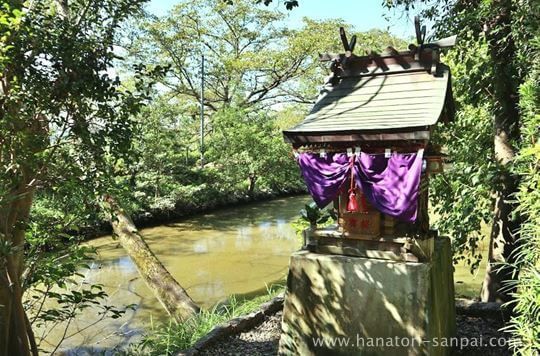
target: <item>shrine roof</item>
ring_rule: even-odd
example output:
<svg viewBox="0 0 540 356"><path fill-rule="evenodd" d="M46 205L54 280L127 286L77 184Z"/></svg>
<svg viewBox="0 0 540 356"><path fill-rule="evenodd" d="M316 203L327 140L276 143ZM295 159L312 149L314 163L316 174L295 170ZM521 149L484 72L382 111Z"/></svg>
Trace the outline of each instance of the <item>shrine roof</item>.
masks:
<svg viewBox="0 0 540 356"><path fill-rule="evenodd" d="M284 132L287 142L298 143L332 141L332 137L340 137L333 140L348 141L368 139L371 134L373 140L398 139L428 139L426 132L442 118L451 119L453 114L453 104L449 71L447 66L437 62L417 60L410 56L400 54L396 56L380 57L366 61L366 57L349 58L347 65L334 70L334 75L323 88L316 102L307 116L300 124ZM389 136L380 135L386 133L394 133Z"/></svg>

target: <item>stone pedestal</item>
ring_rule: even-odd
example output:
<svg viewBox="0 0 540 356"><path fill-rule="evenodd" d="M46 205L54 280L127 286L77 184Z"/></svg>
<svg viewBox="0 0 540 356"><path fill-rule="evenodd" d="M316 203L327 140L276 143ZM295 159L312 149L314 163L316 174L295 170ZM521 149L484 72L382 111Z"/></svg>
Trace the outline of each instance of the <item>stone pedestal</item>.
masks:
<svg viewBox="0 0 540 356"><path fill-rule="evenodd" d="M445 342L449 343L449 338L455 335L455 316L453 275L449 238L437 238L433 255L429 262L401 262L380 259L315 253L304 251L294 253L291 258L283 316L282 332L279 348L279 355L446 355L450 353L450 349L440 346Z"/></svg>

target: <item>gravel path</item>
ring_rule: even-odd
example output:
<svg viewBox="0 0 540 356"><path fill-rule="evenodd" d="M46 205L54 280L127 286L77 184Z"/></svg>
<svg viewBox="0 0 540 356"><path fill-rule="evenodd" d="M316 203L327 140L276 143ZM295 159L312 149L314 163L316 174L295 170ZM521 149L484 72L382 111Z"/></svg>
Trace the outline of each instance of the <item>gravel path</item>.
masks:
<svg viewBox="0 0 540 356"><path fill-rule="evenodd" d="M281 328L281 324L282 312L280 311L274 315L267 318L264 322L254 329L234 337L231 337L215 345L201 353L201 355L251 355L255 356L266 355L276 355L277 351Z"/></svg>
<svg viewBox="0 0 540 356"><path fill-rule="evenodd" d="M274 315L266 318L264 322L254 329L236 336L227 339L202 352L201 355L276 355L280 335L282 311ZM511 354L506 347L484 347L477 345L473 345L473 343L487 342L488 338L506 338L507 335L497 330L503 325L494 321L485 319L458 315L457 320L458 338L468 338L470 345L459 349L455 347L453 355L466 356L480 355L485 356L510 356Z"/></svg>
<svg viewBox="0 0 540 356"><path fill-rule="evenodd" d="M462 356L475 356L479 355L486 356L511 356L512 354L506 346L498 347L490 347L486 346L472 345L473 342L479 344L480 342L486 344L491 341L496 343L499 339L502 342L508 341L508 334L497 330L503 327L503 323L487 319L457 315L457 338L467 338L471 345L455 350L454 354Z"/></svg>

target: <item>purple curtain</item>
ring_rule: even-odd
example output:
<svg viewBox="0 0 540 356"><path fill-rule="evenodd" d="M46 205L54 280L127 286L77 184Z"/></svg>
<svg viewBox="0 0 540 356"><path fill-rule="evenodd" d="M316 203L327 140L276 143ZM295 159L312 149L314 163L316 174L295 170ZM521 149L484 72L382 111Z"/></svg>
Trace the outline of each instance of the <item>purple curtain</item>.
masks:
<svg viewBox="0 0 540 356"><path fill-rule="evenodd" d="M392 153L389 159L383 154L368 154L363 152L354 156L354 176L358 187L360 187L367 199L378 211L404 221L412 222L416 220L418 201L418 195L422 165L423 151L419 149L418 153ZM323 157L315 153L303 153L298 156L298 161L305 181L309 191L317 205L322 208L330 203L338 194L343 184L350 184L350 176L351 158L345 153L330 153Z"/></svg>
<svg viewBox="0 0 540 356"><path fill-rule="evenodd" d="M329 204L338 194L341 186L350 176L350 158L345 154L339 153L329 154L325 157L320 157L320 155L311 153L301 153L298 158L298 162L309 192L318 206L322 208Z"/></svg>

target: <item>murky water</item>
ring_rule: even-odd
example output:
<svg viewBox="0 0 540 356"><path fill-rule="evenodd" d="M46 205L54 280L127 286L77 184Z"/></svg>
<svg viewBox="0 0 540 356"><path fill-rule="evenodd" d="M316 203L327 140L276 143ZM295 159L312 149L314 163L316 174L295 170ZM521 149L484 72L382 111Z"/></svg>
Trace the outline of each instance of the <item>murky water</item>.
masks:
<svg viewBox="0 0 540 356"><path fill-rule="evenodd" d="M144 229L142 233L150 247L169 271L184 287L193 299L202 306L209 307L232 294L252 293L260 289L265 289L265 285L283 279L291 252L299 248L300 242L290 224L298 215L299 211L309 199L305 197L292 197L201 215L190 219L153 228ZM108 236L91 242L98 248L101 265L99 270L94 272L95 281L112 287L122 285L127 281L138 280L138 274L134 265L119 245ZM149 290L142 288L136 288L143 298L141 312L152 310L149 306L155 304ZM160 305L156 315L162 314Z"/></svg>
<svg viewBox="0 0 540 356"><path fill-rule="evenodd" d="M284 283L290 254L299 248L301 243L290 223L297 218L300 209L312 199L306 196L280 199L221 210L153 228L143 229L142 233L150 247L165 266L182 285L195 302L204 307L210 307L234 294L266 294L266 286L275 283ZM136 310L127 312L122 318L101 322L66 340L62 345L62 349L85 345L100 348L106 348L125 343L138 335L143 328L151 323L166 319L166 313L139 276L135 266L119 244L110 235L93 240L89 244L97 248L99 255L97 260L86 274L86 282L102 284L109 295L108 304L118 306L136 304ZM85 328L98 318L95 311L89 310L72 323L69 334ZM61 333L62 327L46 338L52 345Z"/></svg>
<svg viewBox="0 0 540 356"><path fill-rule="evenodd" d="M464 261L460 261L455 267L454 273L455 293L456 297L463 297L473 299L479 297L483 280L487 265L488 245L487 237L485 240L480 243L480 250L482 255L482 259L478 268L471 274L470 266Z"/></svg>
<svg viewBox="0 0 540 356"><path fill-rule="evenodd" d="M254 295L266 293L266 285L284 282L290 254L301 246L290 223L298 216L300 209L312 199L306 196L281 199L221 210L153 228L143 229L142 233L150 247L170 272L184 287L192 298L202 307L210 307L232 295ZM97 248L99 255L97 260L85 274L85 282L102 284L109 295L107 303L118 307L135 303L136 309L115 320L110 319L91 325L100 317L91 308L71 323L67 335L73 335L63 342L61 349L72 349L84 346L100 350L132 342L152 323L167 320L165 312L138 274L135 266L119 244L108 235L94 240L89 243ZM456 266L456 295L476 296L483 274L473 277L465 266ZM59 325L46 339L41 347L51 350L65 330Z"/></svg>

